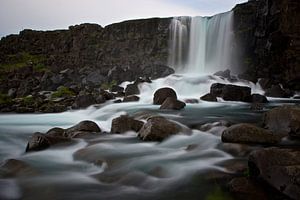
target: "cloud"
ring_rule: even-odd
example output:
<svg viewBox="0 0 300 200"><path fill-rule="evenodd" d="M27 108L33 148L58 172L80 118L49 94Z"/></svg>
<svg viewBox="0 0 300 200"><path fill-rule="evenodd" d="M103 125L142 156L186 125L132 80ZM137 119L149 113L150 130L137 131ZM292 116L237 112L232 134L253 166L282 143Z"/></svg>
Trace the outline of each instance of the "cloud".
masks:
<svg viewBox="0 0 300 200"><path fill-rule="evenodd" d="M217 6L216 0L187 0L185 1L173 0L94 0L0 0L0 36L12 33L16 33L26 28L42 30L57 29L64 29L71 25L88 22L91 23L97 23L103 25L103 26L112 23L132 19L155 17L165 17L187 15L193 16L198 15L209 15L211 12L210 4L205 5L202 3L213 2Z"/></svg>

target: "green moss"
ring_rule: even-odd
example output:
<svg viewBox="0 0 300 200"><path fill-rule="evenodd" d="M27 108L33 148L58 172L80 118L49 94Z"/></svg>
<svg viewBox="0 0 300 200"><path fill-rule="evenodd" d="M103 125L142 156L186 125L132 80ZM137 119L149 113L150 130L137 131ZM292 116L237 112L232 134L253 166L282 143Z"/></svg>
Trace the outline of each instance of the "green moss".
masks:
<svg viewBox="0 0 300 200"><path fill-rule="evenodd" d="M29 95L31 96L24 97L23 99L23 103L28 106L33 105L34 104L34 100L33 96Z"/></svg>
<svg viewBox="0 0 300 200"><path fill-rule="evenodd" d="M1 63L0 65L0 69L3 71L10 71L28 66L29 65L33 66L33 68L39 70L44 69L46 68L44 64L42 63L45 61L45 57L41 55L31 55L30 53L26 52L21 52L21 53L9 55L7 56L7 60L5 63Z"/></svg>
<svg viewBox="0 0 300 200"><path fill-rule="evenodd" d="M58 90L53 93L51 97L54 98L66 97L75 96L76 94L68 88L63 86L62 86L58 88Z"/></svg>
<svg viewBox="0 0 300 200"><path fill-rule="evenodd" d="M228 194L223 191L222 190L218 185L212 192L207 195L205 200L232 200L232 199Z"/></svg>
<svg viewBox="0 0 300 200"><path fill-rule="evenodd" d="M12 103L12 99L7 95L5 94L1 94L0 92L0 105L7 104L8 104Z"/></svg>
<svg viewBox="0 0 300 200"><path fill-rule="evenodd" d="M101 89L106 90L111 90L112 86L117 85L117 82L118 81L114 80L108 83L104 83L101 85Z"/></svg>

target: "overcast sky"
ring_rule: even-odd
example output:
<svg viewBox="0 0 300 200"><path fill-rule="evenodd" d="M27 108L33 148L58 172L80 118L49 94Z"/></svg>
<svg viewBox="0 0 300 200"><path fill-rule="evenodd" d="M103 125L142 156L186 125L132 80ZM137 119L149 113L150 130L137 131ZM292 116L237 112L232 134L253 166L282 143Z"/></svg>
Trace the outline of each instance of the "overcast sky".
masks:
<svg viewBox="0 0 300 200"><path fill-rule="evenodd" d="M155 17L183 16L208 16L227 11L233 8L235 4L248 1L246 0L0 0L0 37L10 34L17 33L26 28L41 30L66 29L69 25L73 25L83 23L97 23L103 26L116 22L132 19Z"/></svg>

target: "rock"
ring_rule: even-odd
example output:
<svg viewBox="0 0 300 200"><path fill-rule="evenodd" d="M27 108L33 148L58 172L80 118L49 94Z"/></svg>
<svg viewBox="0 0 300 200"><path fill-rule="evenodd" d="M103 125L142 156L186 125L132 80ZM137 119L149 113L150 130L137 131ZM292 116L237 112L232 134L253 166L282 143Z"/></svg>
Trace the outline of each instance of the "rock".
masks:
<svg viewBox="0 0 300 200"><path fill-rule="evenodd" d="M84 95L82 95L78 96L75 100L75 103L73 105L74 108L85 108L90 106L91 105L96 104L96 101L94 97L92 96L94 95L88 94Z"/></svg>
<svg viewBox="0 0 300 200"><path fill-rule="evenodd" d="M249 102L254 103L267 103L269 102L265 96L258 94L252 94L249 100Z"/></svg>
<svg viewBox="0 0 300 200"><path fill-rule="evenodd" d="M113 103L120 103L124 102L120 99L116 99L118 100L113 101Z"/></svg>
<svg viewBox="0 0 300 200"><path fill-rule="evenodd" d="M134 118L124 115L121 116L112 120L111 133L119 133L117 134L123 133L129 131L133 131L138 132L142 127L144 123L141 121L135 120Z"/></svg>
<svg viewBox="0 0 300 200"><path fill-rule="evenodd" d="M74 132L92 132L97 133L101 132L101 129L100 128L95 122L86 120L87 121L82 121L74 126L70 127L71 128L66 129L66 135L69 135L73 133Z"/></svg>
<svg viewBox="0 0 300 200"><path fill-rule="evenodd" d="M224 71L219 71L213 74L213 75L218 76L229 79L231 78L231 71L228 69Z"/></svg>
<svg viewBox="0 0 300 200"><path fill-rule="evenodd" d="M256 111L262 111L264 108L264 104L262 103L252 103L250 107L251 110Z"/></svg>
<svg viewBox="0 0 300 200"><path fill-rule="evenodd" d="M177 124L166 119L166 118L158 116L148 118L147 123L146 122L139 132L139 136L142 140L149 141L161 141L165 139L170 136L177 134L181 131L181 127Z"/></svg>
<svg viewBox="0 0 300 200"><path fill-rule="evenodd" d="M251 89L250 87L246 87L233 85L227 85L219 83L216 83L212 85L210 90L210 94L214 96L223 98L226 101L247 101L251 95Z"/></svg>
<svg viewBox="0 0 300 200"><path fill-rule="evenodd" d="M254 181L246 177L238 177L240 178L235 178L229 182L229 186L230 192L234 194L234 196L238 199L251 200L255 199L260 200L267 200L269 199L267 195L262 188L262 186L261 186Z"/></svg>
<svg viewBox="0 0 300 200"><path fill-rule="evenodd" d="M199 98L204 101L217 102L217 100L216 96L213 95L209 93L205 95Z"/></svg>
<svg viewBox="0 0 300 200"><path fill-rule="evenodd" d="M160 107L160 109L168 109L179 110L183 109L186 105L185 103L171 97L168 97L163 103Z"/></svg>
<svg viewBox="0 0 300 200"><path fill-rule="evenodd" d="M134 95L129 95L131 96L125 96L123 100L123 102L134 102L139 101L140 98L139 97Z"/></svg>
<svg viewBox="0 0 300 200"><path fill-rule="evenodd" d="M286 91L279 85L272 85L272 87L266 90L265 93L266 96L270 97L285 98L293 96Z"/></svg>
<svg viewBox="0 0 300 200"><path fill-rule="evenodd" d="M124 88L120 86L116 85L113 85L111 89L111 92L123 92L124 90Z"/></svg>
<svg viewBox="0 0 300 200"><path fill-rule="evenodd" d="M95 99L97 104L101 104L106 102L106 98L102 95L100 95L95 98L97 99Z"/></svg>
<svg viewBox="0 0 300 200"><path fill-rule="evenodd" d="M272 84L272 81L270 79L262 78L261 80L260 78L258 82L262 89L265 90L271 88Z"/></svg>
<svg viewBox="0 0 300 200"><path fill-rule="evenodd" d="M131 84L127 85L127 86L125 90L125 96L135 95L140 94L139 87L138 89L138 84Z"/></svg>
<svg viewBox="0 0 300 200"><path fill-rule="evenodd" d="M101 96L106 100L111 100L115 98L115 95L112 93L108 92L104 90L102 90L100 96Z"/></svg>
<svg viewBox="0 0 300 200"><path fill-rule="evenodd" d="M249 143L268 144L275 144L279 142L281 138L281 136L276 135L269 131L255 126L250 124L237 124L228 128L223 132L222 136L222 140L223 142L234 143Z"/></svg>
<svg viewBox="0 0 300 200"><path fill-rule="evenodd" d="M37 132L33 134L28 143L26 148L26 152L37 151L43 150L48 148L53 145L71 141L67 138L61 137L55 137Z"/></svg>
<svg viewBox="0 0 300 200"><path fill-rule="evenodd" d="M185 99L184 102L187 103L191 104L195 104L199 103L199 100L197 99Z"/></svg>
<svg viewBox="0 0 300 200"><path fill-rule="evenodd" d="M1 167L0 170L0 177L4 178L29 176L31 177L37 174L37 170L36 172L30 165L23 161L14 159L10 159L6 161L5 162Z"/></svg>
<svg viewBox="0 0 300 200"><path fill-rule="evenodd" d="M161 88L157 90L154 94L153 100L153 104L158 105L162 105L167 98L170 97L176 99L177 99L177 95L175 91L173 89L169 88Z"/></svg>
<svg viewBox="0 0 300 200"><path fill-rule="evenodd" d="M54 128L53 128L49 130L48 131L46 134L53 137L65 137L65 129L60 128L56 127Z"/></svg>
<svg viewBox="0 0 300 200"><path fill-rule="evenodd" d="M265 128L269 129L269 130L278 134L285 135L289 134L292 136L300 137L300 107L298 106L282 106L270 110L263 115L263 124Z"/></svg>
<svg viewBox="0 0 300 200"><path fill-rule="evenodd" d="M288 149L272 148L268 148L255 151L250 154L248 162L249 168L249 172L251 177L258 177L264 180L273 187L275 188L292 199L300 199L300 151L298 150Z"/></svg>
<svg viewBox="0 0 300 200"><path fill-rule="evenodd" d="M13 88L11 88L11 90L10 88L8 92L7 95L8 96L12 98L15 98L16 97L17 89Z"/></svg>

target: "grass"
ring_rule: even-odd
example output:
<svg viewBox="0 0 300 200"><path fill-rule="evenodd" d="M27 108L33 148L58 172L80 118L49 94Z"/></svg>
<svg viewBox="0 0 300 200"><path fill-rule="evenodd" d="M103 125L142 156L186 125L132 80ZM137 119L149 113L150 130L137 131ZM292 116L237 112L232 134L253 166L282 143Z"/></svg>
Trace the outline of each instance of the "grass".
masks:
<svg viewBox="0 0 300 200"><path fill-rule="evenodd" d="M57 98L66 97L75 96L76 94L68 88L63 86L62 86L58 88L58 90L53 93L51 97L53 98Z"/></svg>
<svg viewBox="0 0 300 200"><path fill-rule="evenodd" d="M101 89L106 90L111 90L112 88L112 86L117 85L117 81L116 80L112 80L112 81L108 83L104 83L101 85Z"/></svg>
<svg viewBox="0 0 300 200"><path fill-rule="evenodd" d="M42 63L45 61L45 57L41 55L31 55L30 53L26 52L22 52L20 53L9 55L7 57L8 62L0 64L0 69L3 71L7 72L11 71L28 66L28 65L32 65L35 70L38 71L43 71L47 69L47 67Z"/></svg>

